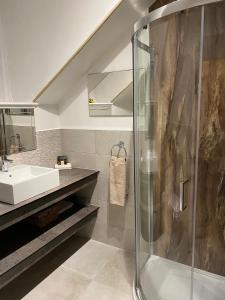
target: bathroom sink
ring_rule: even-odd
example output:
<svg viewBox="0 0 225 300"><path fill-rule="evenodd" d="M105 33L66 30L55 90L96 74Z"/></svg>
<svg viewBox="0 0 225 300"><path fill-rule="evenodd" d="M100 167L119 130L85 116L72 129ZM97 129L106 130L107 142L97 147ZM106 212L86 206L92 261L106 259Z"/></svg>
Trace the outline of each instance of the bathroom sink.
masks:
<svg viewBox="0 0 225 300"><path fill-rule="evenodd" d="M47 191L58 186L59 184L59 171L55 169L51 168L42 167L29 165L16 165L18 166L11 167L8 172L0 172L0 201L11 204L16 204L20 202L30 198Z"/></svg>

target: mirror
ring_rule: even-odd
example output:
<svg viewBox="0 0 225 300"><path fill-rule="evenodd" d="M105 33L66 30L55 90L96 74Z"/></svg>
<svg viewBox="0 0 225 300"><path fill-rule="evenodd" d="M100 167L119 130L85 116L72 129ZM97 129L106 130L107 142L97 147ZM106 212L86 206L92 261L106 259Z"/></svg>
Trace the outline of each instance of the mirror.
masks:
<svg viewBox="0 0 225 300"><path fill-rule="evenodd" d="M133 112L133 70L125 70L121 71L118 71L102 73L88 74L88 86L89 116L132 116Z"/></svg>
<svg viewBox="0 0 225 300"><path fill-rule="evenodd" d="M0 119L1 127L1 154L6 154L8 155L21 152L28 151L36 149L36 136L35 127L34 112L34 108L4 108L0 110L1 121Z"/></svg>

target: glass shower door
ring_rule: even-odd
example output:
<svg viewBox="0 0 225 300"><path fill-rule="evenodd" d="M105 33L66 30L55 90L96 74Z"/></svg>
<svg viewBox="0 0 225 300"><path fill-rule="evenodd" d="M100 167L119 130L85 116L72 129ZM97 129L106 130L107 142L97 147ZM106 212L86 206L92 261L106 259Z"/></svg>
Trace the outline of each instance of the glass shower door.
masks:
<svg viewBox="0 0 225 300"><path fill-rule="evenodd" d="M196 165L196 149L199 93L201 18L201 7L173 14L153 22L136 32L134 39L134 59L135 139L136 220L137 276L136 280L137 290L146 300L190 300L192 287L193 241L193 220Z"/></svg>
<svg viewBox="0 0 225 300"><path fill-rule="evenodd" d="M194 283L193 281L193 300L225 300L225 150L225 48L225 1L214 3L204 6L204 19L202 64L201 105L198 156L198 163L196 209L195 232Z"/></svg>

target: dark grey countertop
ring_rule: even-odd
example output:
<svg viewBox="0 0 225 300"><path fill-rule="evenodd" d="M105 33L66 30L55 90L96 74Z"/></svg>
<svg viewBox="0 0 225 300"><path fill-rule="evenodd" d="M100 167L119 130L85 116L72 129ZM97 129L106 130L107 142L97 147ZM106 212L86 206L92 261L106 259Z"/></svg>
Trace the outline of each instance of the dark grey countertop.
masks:
<svg viewBox="0 0 225 300"><path fill-rule="evenodd" d="M43 193L37 195L33 197L19 203L15 205L8 204L6 203L0 202L0 217L6 214L15 210L38 200L44 197L60 190L76 183L83 180L98 174L98 171L85 169L73 168L75 169L67 170L61 170L59 171L60 177L60 184L57 188L51 189Z"/></svg>

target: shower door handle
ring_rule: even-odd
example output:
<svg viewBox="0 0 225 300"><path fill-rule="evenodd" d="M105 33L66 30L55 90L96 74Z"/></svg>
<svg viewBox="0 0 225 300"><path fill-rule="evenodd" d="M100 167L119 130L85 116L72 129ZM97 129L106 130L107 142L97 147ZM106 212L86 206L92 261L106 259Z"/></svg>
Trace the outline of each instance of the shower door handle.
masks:
<svg viewBox="0 0 225 300"><path fill-rule="evenodd" d="M180 212L184 211L187 207L187 206L185 202L185 191L184 193L185 184L190 180L188 179L180 181L180 189L179 204L179 210Z"/></svg>

